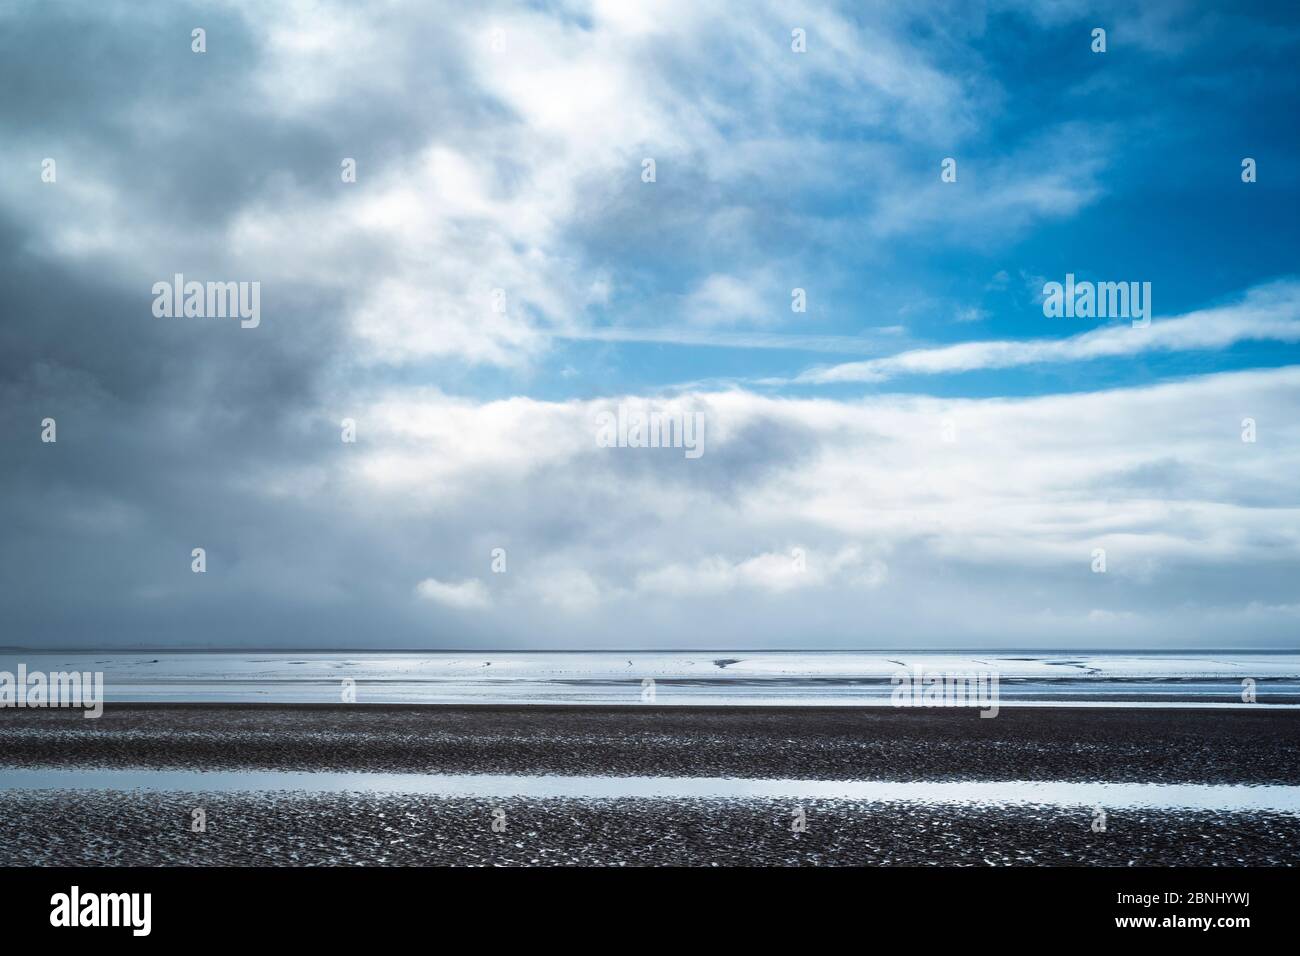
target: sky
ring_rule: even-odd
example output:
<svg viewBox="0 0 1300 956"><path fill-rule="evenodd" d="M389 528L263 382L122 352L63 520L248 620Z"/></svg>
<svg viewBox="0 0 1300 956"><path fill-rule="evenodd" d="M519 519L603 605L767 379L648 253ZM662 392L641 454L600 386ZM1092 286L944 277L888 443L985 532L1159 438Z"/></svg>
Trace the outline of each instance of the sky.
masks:
<svg viewBox="0 0 1300 956"><path fill-rule="evenodd" d="M1291 3L1182 2L630 3L39 2L20 0L0 10L0 646L228 648L1295 648L1300 619L1300 69L1300 11ZM257 319L159 314L157 287L180 273L186 281L258 284ZM1150 315L1048 316L1045 287L1075 283L1138 283ZM700 427L694 451L601 437L619 411Z"/></svg>

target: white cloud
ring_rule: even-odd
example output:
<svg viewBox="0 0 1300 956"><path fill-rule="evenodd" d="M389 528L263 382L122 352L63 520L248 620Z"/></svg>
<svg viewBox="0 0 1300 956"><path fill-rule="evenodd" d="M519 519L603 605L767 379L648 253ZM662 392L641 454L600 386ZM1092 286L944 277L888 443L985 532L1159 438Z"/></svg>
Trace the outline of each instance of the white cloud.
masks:
<svg viewBox="0 0 1300 956"><path fill-rule="evenodd" d="M768 282L756 274L743 279L726 274L714 274L709 276L685 299L684 312L687 320L702 326L727 325L745 322L756 323L770 323L781 314L782 305L788 311L790 302L781 300Z"/></svg>
<svg viewBox="0 0 1300 956"><path fill-rule="evenodd" d="M943 155L957 160L957 181L942 182L938 156L931 167L920 169L899 163L892 180L905 182L905 187L881 192L871 218L872 230L877 236L888 237L926 230L949 241L987 243L991 236L1015 235L1038 221L1069 217L1101 196L1100 174L1106 164L1104 148L1109 137L1103 129L1074 121L1049 130L1009 154L993 157L963 155L958 148Z"/></svg>
<svg viewBox="0 0 1300 956"><path fill-rule="evenodd" d="M641 573L636 580L636 590L640 592L669 594L677 597L724 594L739 589L748 589L777 594L839 582L869 588L878 587L887 573L885 564L878 559L864 560L860 548L849 546L834 554L809 553L805 548L792 547L788 552L767 552L735 562L722 556L711 556L691 565L676 563Z"/></svg>
<svg viewBox="0 0 1300 956"><path fill-rule="evenodd" d="M794 378L799 383L877 382L908 374L939 374L1047 363L1075 362L1145 353L1221 349L1246 340L1300 342L1300 282L1283 281L1252 289L1240 303L1200 310L1179 317L1153 319L1148 327L1134 328L1128 323L1106 326L1063 338L966 342L949 346L911 350L896 355L811 370ZM1042 319L1059 327L1064 323L1095 320Z"/></svg>
<svg viewBox="0 0 1300 956"><path fill-rule="evenodd" d="M40 247L66 258L95 258L114 282L131 289L173 273L177 261L217 274L259 280L280 307L297 297L332 296L352 337L353 361L396 365L441 360L518 369L537 363L555 335L584 334L604 306L639 301L681 311L653 321L705 330L787 319L790 279L769 281L772 229L792 230L793 245L884 242L899 232L942 226L942 235L971 233L970 223L1020 224L1073 209L1095 194L1096 149L1091 133L1068 149L1025 147L1026 162L962 168L976 188L957 194L928 188L860 191L867 183L896 183L916 167L915 150L937 152L975 130L997 102L996 82L975 69L947 70L944 43L927 41L907 15L885 6L841 14L828 5L763 4L745 17L700 3L655 4L654 13L619 3L540 9L514 5L451 12L436 4L397 2L362 15L346 3L299 0L274 8L242 0L227 4L244 17L253 47L237 96L240 122L292 128L291 141L312 143L311 173L296 166L262 176L220 218L196 230L174 212L171 193L160 193L157 207L128 187L99 141L66 145L80 159L55 192L0 181L0 204L20 220L45 223ZM684 277L688 294L670 268L656 269L652 248L607 256L601 241L633 222L666 245L695 242L727 266ZM152 90L126 105L129 127L183 131L190 105ZM846 225L833 199L850 187L863 202L871 223ZM652 188L640 182L640 160L649 154L660 162L661 181ZM788 49L792 16L808 34L809 53L797 56ZM358 182L340 183L337 164L346 155L358 160ZM848 142L839 135L848 124L873 129L872 142ZM410 103L398 122L372 119L395 103ZM814 195L808 213L792 214L791 195ZM493 289L506 292L506 309L493 308ZM780 269L795 277L809 272L793 261ZM331 142L339 155L316 152L318 142ZM503 50L492 49L493 30L501 30ZM955 232L945 226L954 216L967 226ZM748 346L744 341L714 338L713 344Z"/></svg>
<svg viewBox="0 0 1300 956"><path fill-rule="evenodd" d="M635 400L661 410L694 408L706 415L707 453L697 461L635 448L599 448L593 439L595 415L622 400L469 402L430 392L393 391L357 412L366 436L336 487L349 501L367 501L369 513L402 528L427 527L439 542L476 539L459 573L480 574L491 546L509 536L511 568L493 605L494 626L594 645L610 634L639 643L682 641L682 627L707 626L708 634L788 642L791 629L819 623L833 632L828 643L912 635L918 640L1069 640L1091 627L1160 644L1160 629L1177 620L1186 632L1225 640L1235 618L1228 609L1197 622L1195 604L1276 606L1288 603L1278 583L1300 568L1300 509L1292 478L1300 469L1300 367L1213 375L1149 387L1009 400L883 395L852 401L774 399L739 390ZM1253 613L1265 634L1277 631L1286 618ZM1091 573L1094 548L1107 549L1107 573ZM1257 421L1257 442L1241 441L1242 418ZM804 570L796 570L794 547L805 549Z"/></svg>
<svg viewBox="0 0 1300 956"><path fill-rule="evenodd" d="M974 129L983 80L946 74L903 19L886 10L857 11L851 19L819 3L796 11L811 51L802 57L789 52L790 11L775 2L743 19L697 3L656 4L653 15L635 5L598 3L550 11L511 6L447 14L421 4L396 4L382 15L359 17L344 4L299 0L273 15L262 4L236 3L265 42L250 82L265 95L253 107L330 128L361 101L431 100L428 110L412 110L414 148L403 154L361 159L358 183L330 194L287 185L234 216L226 245L260 270L263 281L292 279L343 294L360 360L396 364L442 358L500 367L528 365L547 349L550 334L578 334L589 327L588 305L606 303L636 266L610 267L586 260L573 236L592 222L591 201L631 203L629 215L643 219L640 159L651 155L660 163L661 189L694 188L726 191L683 213L662 234L688 233L739 260L767 263L750 236L761 198L811 186L836 189L830 160L844 145L820 140L817 125L866 124L908 142L935 143ZM704 275L690 293L675 300L682 322L702 328L774 321L789 305L754 266L736 275ZM898 230L894 215L923 220L917 208L894 210L884 193L876 231L885 236ZM981 203L980 216L1022 208L1027 200L1005 190ZM493 289L505 290L509 307L497 312L489 304ZM727 185L742 179L755 185L738 192ZM904 159L878 156L897 168Z"/></svg>
<svg viewBox="0 0 1300 956"><path fill-rule="evenodd" d="M606 597L596 579L582 568L553 568L528 578L525 585L528 594L543 605L570 613L578 613L589 610Z"/></svg>
<svg viewBox="0 0 1300 956"><path fill-rule="evenodd" d="M449 607L460 609L477 609L487 607L490 603L488 591L480 580L469 579L454 583L440 581L434 578L428 578L421 581L416 585L415 592L418 597Z"/></svg>

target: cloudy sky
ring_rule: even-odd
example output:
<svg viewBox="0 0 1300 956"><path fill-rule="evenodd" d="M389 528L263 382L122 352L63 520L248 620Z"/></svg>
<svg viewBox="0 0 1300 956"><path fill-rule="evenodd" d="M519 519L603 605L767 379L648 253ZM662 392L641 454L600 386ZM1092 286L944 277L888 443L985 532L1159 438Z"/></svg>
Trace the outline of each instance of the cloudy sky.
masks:
<svg viewBox="0 0 1300 956"><path fill-rule="evenodd" d="M1300 131L1300 15L1290 3L991 0L987 3L552 3L76 2L0 6L0 644L512 648L693 647L1294 647L1300 623ZM1044 317L1043 285L1076 279L1151 283L1152 320ZM186 280L260 283L260 322L154 315L153 283ZM597 421L621 407L703 420L703 451L601 446Z"/></svg>

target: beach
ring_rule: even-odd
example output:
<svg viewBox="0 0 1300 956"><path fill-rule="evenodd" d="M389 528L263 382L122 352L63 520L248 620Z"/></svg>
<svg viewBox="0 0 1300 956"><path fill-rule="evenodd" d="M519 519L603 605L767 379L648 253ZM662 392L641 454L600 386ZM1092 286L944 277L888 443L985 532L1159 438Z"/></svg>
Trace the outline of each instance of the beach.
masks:
<svg viewBox="0 0 1300 956"><path fill-rule="evenodd" d="M1291 802L1300 783L1300 713L1287 709L1013 708L985 720L973 709L828 708L154 704L118 704L93 721L74 711L11 710L0 714L0 865L83 865L350 864L433 865L1292 865L1300 861L1300 816ZM881 799L853 795L881 781ZM52 779L37 787L27 778L44 773ZM203 829L194 830L194 810L202 810Z"/></svg>

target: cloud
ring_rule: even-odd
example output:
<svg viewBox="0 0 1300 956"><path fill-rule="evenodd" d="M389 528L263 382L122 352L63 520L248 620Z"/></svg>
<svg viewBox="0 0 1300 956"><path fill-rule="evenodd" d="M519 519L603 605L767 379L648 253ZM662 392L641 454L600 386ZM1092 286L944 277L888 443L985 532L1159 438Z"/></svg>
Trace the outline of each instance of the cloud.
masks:
<svg viewBox="0 0 1300 956"><path fill-rule="evenodd" d="M0 207L39 227L24 245L67 263L79 262L127 293L177 271L261 281L279 327L310 335L315 304L356 364L386 367L436 362L526 370L548 353L554 333L582 332L611 310L622 325L638 325L637 302L656 319L705 329L766 322L788 313L789 282L771 276L776 246L825 244L846 228L836 208L853 182L890 180L913 162L910 153L976 130L993 82L949 68L943 44L927 44L908 19L885 9L845 12L818 3L797 11L811 48L800 56L789 50L790 12L775 2L743 16L693 3L661 6L652 20L605 3L542 10L507 4L450 12L438 4L399 2L362 15L344 3L300 1L268 10L262 3L234 2L217 6L209 24L209 53L191 54L183 9L156 21L116 4L83 6L84 29L39 17L9 41L7 82L18 83L39 51L72 48L66 84L95 123L66 122L54 138L35 124L5 127L6 142L34 162L51 152L64 162L58 187L42 191L0 180ZM880 131L880 143L846 143L836 130L849 121ZM102 60L133 63L107 90L91 81ZM880 241L897 230L888 193L881 192ZM640 162L649 155L659 162L659 182L641 183ZM340 181L342 159L357 160L357 182ZM796 278L808 271L796 253L780 270ZM1007 212L993 195L981 203L979 215ZM811 211L792 212L792 193ZM848 157L848 178L832 172Z"/></svg>
<svg viewBox="0 0 1300 956"><path fill-rule="evenodd" d="M883 395L852 401L771 398L740 390L563 401L479 401L391 384L350 400L358 442L341 444L331 403L277 425L265 450L237 449L267 427L242 423L225 434L212 416L200 420L212 433L196 444L193 418L166 410L62 406L58 446L11 440L0 564L12 582L6 603L15 636L54 643L100 619L103 642L212 643L235 633L261 647L306 634L317 645L354 646L360 634L381 634L387 646L792 646L1033 644L1063 646L1082 638L1165 644L1174 625L1180 645L1224 644L1248 621L1253 644L1292 640L1293 617L1245 609L1289 605L1300 564L1300 504L1292 477L1300 467L1300 368L1212 375L1150 387L1009 400ZM599 447L595 416L622 402L705 415L707 453L693 461L672 450ZM7 403L6 435L40 418L40 406ZM153 469L75 467L89 461L126 462L148 458ZM509 551L508 571L484 583L496 547ZM208 548L208 574L189 573L189 549ZM1107 574L1090 571L1095 548L1107 550ZM1245 417L1256 420L1257 442L1241 441Z"/></svg>
<svg viewBox="0 0 1300 956"><path fill-rule="evenodd" d="M432 601L445 606L460 609L476 609L488 607L490 600L486 587L479 580L469 579L455 583L443 582L433 578L427 578L416 584L415 594L422 599Z"/></svg>
<svg viewBox="0 0 1300 956"><path fill-rule="evenodd" d="M525 588L534 601L549 608L557 609L566 613L581 613L589 610L608 596L594 577L582 568L552 568L527 578Z"/></svg>
<svg viewBox="0 0 1300 956"><path fill-rule="evenodd" d="M788 309L788 302L782 302L769 283L754 275L744 279L722 274L712 274L705 279L686 298L684 309L687 320L702 326L727 325L745 322L758 323L772 323L783 304Z"/></svg>
<svg viewBox="0 0 1300 956"><path fill-rule="evenodd" d="M1102 126L1075 121L1040 131L1019 147L995 156L965 154L952 147L943 156L957 160L957 181L941 181L939 157L926 167L900 163L892 178L904 187L879 192L871 219L871 231L877 237L890 238L924 231L946 243L987 242L994 236L1004 240L1041 221L1070 217L1102 195L1100 175L1105 166L1110 133Z"/></svg>
<svg viewBox="0 0 1300 956"><path fill-rule="evenodd" d="M1074 210L1094 198L1102 144L1096 130L1067 125L1032 134L1008 157L964 155L960 188L943 190L928 158L975 134L1000 99L996 82L897 11L810 5L797 11L810 51L796 56L789 48L790 11L773 2L742 18L698 4L674 4L650 20L605 3L545 11L505 4L449 15L437 5L400 2L363 16L345 4L302 0L274 9L246 1L222 4L209 25L209 54L153 38L190 32L182 10L155 24L140 15L88 6L78 13L94 25L68 41L58 20L36 20L5 57L16 83L27 56L73 42L71 89L97 123L69 123L63 143L35 125L6 127L6 142L37 159L51 150L64 161L59 186L41 191L0 180L0 208L35 226L22 246L99 276L126 297L175 272L263 283L270 326L301 340L311 335L339 364L374 369L432 365L462 376L484 367L529 372L564 340L652 340L677 327L677 341L743 348L785 346L741 331L790 321L788 290L828 271L817 250L830 246L881 249L902 233L990 239L987 222L1010 236L1026 224ZM793 346L875 353L849 336L819 336L797 327ZM103 57L142 65L117 77L110 91L89 81ZM657 158L659 182L641 183L640 161ZM338 165L345 157L357 160L357 182L342 183ZM841 135L846 122L876 131L869 140ZM862 190L862 184L911 182L915 187ZM864 203L864 215L845 216L845 204Z"/></svg>
<svg viewBox="0 0 1300 956"><path fill-rule="evenodd" d="M792 332L723 330L686 327L656 328L632 327L609 327L567 331L555 337L580 341L613 342L638 342L738 349L758 349L861 354L873 354L897 347L900 341L906 341L905 329L899 326L873 328L858 335L806 335Z"/></svg>
<svg viewBox="0 0 1300 956"><path fill-rule="evenodd" d="M681 642L682 627L746 646L778 644L812 621L828 646L876 641L901 632L918 641L1069 641L1103 625L1119 639L1160 642L1170 620L1180 621L1180 641L1224 641L1233 606L1286 604L1287 576L1300 568L1299 502L1289 477L1300 464L1300 368L1215 375L1143 388L1010 400L880 396L854 401L771 399L738 390L639 400L651 408L695 408L705 414L709 451L697 461L640 448L599 448L592 434L596 413L627 397L587 402L466 402L434 393L394 392L358 412L369 442L337 492L442 540L466 542L461 574L484 566L492 546L508 545L512 562L487 626L502 640L561 634L591 646L617 621L620 639L636 645ZM1282 637L1280 619L1266 618L1253 638ZM1107 574L1092 573L1092 553L1107 550ZM849 610L866 600L871 609L869 629ZM1257 422L1257 442L1241 440L1246 416ZM1211 604L1222 609L1199 624L1192 609ZM926 597L941 580L945 599L937 606ZM806 555L800 571L793 549Z"/></svg>
<svg viewBox="0 0 1300 956"><path fill-rule="evenodd" d="M865 587L878 587L887 574L887 567L878 559L864 560L859 547L849 546L834 554L809 555L805 549L797 546L784 553L768 552L738 561L732 561L722 556L711 556L692 565L672 564L637 575L635 591L679 597L725 594L741 588L776 594L806 588L820 587L839 581Z"/></svg>
<svg viewBox="0 0 1300 956"><path fill-rule="evenodd" d="M1050 363L1080 362L1104 358L1136 355L1141 353L1223 349L1242 341L1259 340L1291 343L1300 341L1300 284L1292 279L1253 288L1241 301L1220 307L1200 310L1178 317L1153 319L1149 327L1135 328L1128 324L1106 326L1064 338L967 342L955 345L907 351L897 355L809 370L793 379L797 383L824 384L847 382L878 382L904 375L932 375ZM1043 319L1059 325L1071 319Z"/></svg>
<svg viewBox="0 0 1300 956"><path fill-rule="evenodd" d="M1067 228L1124 181L1109 159L1116 144L1146 143L1169 171L1168 155L1214 155L1200 140L1137 139L1171 117L1145 98L1132 114L1060 121L1079 102L1055 75L1007 89L1022 73L987 30L1054 44L1087 9L1076 5L1043 30L953 6L940 15L904 4L753 6L745 15L699 3L451 6L399 1L359 13L348 3L246 1L207 9L208 54L189 52L190 8L106 3L8 5L0 15L0 85L10 92L0 126L13 173L0 178L0 259L7 309L0 331L0 570L8 641L201 646L795 646L1061 644L1074 641L1293 642L1296 547L1300 388L1296 369L1208 376L1146 388L1005 400L879 395L859 400L775 397L745 389L663 384L786 372L782 349L868 360L811 371L799 383L869 380L1193 348L1207 352L1248 338L1293 342L1294 295L1285 284L1218 309L1060 338L921 348L897 322L949 322L980 290L927 281L965 273L1017 295L1034 227ZM149 288L179 271L196 279L261 281L263 314L258 330L151 316ZM596 415L622 402L706 416L705 455L597 445ZM1289 251L1283 234L1248 244L1229 234L1211 247L1249 251L1202 274L1253 275ZM1194 78L1204 91L1225 78L1208 57ZM938 159L959 158L958 184L938 183ZM809 313L790 315L789 289L809 288ZM43 157L58 158L58 184L38 181ZM58 444L41 444L37 424L56 417ZM509 551L509 571L488 577L495 548ZM208 550L207 574L190 573L191 548ZM808 54L789 50L793 26L808 30ZM1087 569L1095 547L1108 549L1107 575ZM1240 441L1242 418L1258 421L1258 442ZM658 160L658 182L640 181L645 156ZM357 183L340 180L343 158L357 159ZM1163 207L1126 205L1158 226ZM357 422L356 443L339 439L342 419Z"/></svg>

